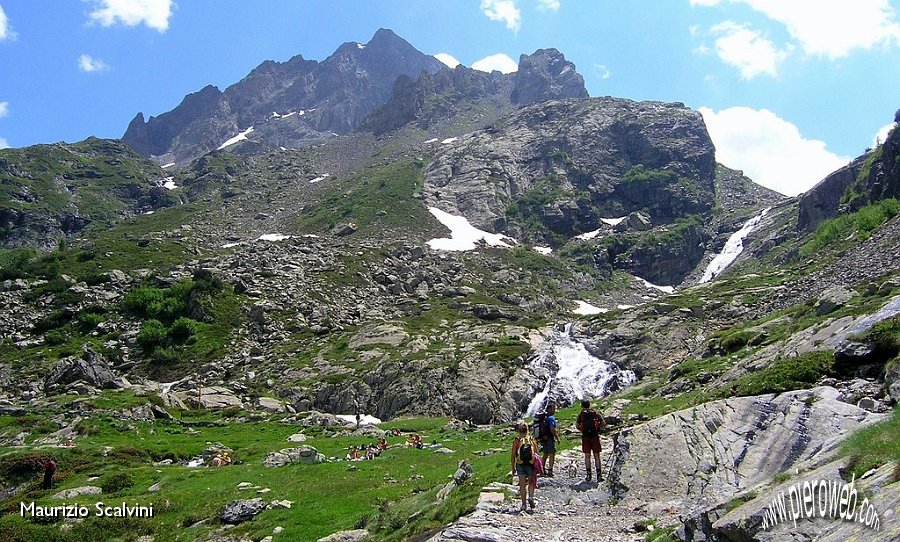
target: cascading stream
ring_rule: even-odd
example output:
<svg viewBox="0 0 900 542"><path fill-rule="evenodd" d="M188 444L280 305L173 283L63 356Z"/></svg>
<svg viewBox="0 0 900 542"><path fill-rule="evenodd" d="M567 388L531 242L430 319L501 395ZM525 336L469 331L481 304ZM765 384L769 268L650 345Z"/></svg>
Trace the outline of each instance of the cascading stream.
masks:
<svg viewBox="0 0 900 542"><path fill-rule="evenodd" d="M554 329L551 339L532 364L539 371L550 373L543 387L532 400L526 411L526 416L532 416L541 411L550 399L559 405L567 405L586 398L591 399L605 396L621 388L634 383L637 379L633 371L620 369L615 363L597 358L590 354L583 343L573 336L573 323L567 323L562 331Z"/></svg>
<svg viewBox="0 0 900 542"><path fill-rule="evenodd" d="M722 250L710 263L707 267L699 283L706 283L717 277L723 271L736 260L743 250L743 241L756 227L771 208L766 208L757 215L748 220L739 230L730 236Z"/></svg>

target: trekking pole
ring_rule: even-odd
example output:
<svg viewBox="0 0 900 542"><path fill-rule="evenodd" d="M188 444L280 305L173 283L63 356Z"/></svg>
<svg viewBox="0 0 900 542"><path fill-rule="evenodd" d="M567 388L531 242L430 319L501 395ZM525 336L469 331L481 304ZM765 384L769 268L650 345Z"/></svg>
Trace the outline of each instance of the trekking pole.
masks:
<svg viewBox="0 0 900 542"><path fill-rule="evenodd" d="M618 445L618 440L619 432L615 432L613 436L613 444L609 459L609 465L607 475L607 482L610 483L611 481L611 474L613 467L615 463L615 457Z"/></svg>

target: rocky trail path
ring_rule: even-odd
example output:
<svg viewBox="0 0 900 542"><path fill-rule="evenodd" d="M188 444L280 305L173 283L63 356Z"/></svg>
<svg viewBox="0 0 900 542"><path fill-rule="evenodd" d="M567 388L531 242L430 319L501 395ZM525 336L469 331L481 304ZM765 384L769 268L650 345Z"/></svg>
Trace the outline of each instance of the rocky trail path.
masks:
<svg viewBox="0 0 900 542"><path fill-rule="evenodd" d="M647 519L646 515L610 503L607 482L585 482L583 456L579 448L558 453L554 478L541 477L535 495L535 508L533 512L521 512L517 486L506 483L492 483L483 489L475 512L458 520L433 537L429 542L510 542L518 540L568 542L635 542L644 540L644 535L635 531L635 523ZM604 466L608 467L610 443L604 443ZM577 472L572 471L573 464L577 467Z"/></svg>

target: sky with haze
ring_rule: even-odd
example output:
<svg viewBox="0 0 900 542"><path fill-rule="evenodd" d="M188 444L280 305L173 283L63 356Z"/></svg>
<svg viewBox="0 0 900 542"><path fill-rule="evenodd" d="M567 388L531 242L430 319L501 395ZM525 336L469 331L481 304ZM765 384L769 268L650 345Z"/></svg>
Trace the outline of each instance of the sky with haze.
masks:
<svg viewBox="0 0 900 542"><path fill-rule="evenodd" d="M591 95L681 102L702 112L717 150L717 161L746 173L757 182L790 195L802 192L885 136L900 105L900 0L263 0L0 0L0 148L85 139L90 136L119 138L137 111L148 117L173 109L185 95L212 83L223 90L265 60L285 61L295 55L322 61L344 42L367 42L379 27L390 28L421 51L450 64L457 62L476 69L514 71L520 54L555 47L577 66Z"/></svg>

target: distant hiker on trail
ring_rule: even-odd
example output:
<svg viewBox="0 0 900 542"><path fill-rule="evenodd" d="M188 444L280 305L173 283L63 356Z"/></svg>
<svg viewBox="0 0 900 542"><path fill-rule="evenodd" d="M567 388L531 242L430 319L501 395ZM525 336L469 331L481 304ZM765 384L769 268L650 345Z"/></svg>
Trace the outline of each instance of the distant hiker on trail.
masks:
<svg viewBox="0 0 900 542"><path fill-rule="evenodd" d="M557 446L560 442L557 429L557 422L555 418L556 406L551 402L547 407L546 415L541 418L539 426L539 437L542 449L542 458L546 477L554 477L554 468Z"/></svg>
<svg viewBox="0 0 900 542"><path fill-rule="evenodd" d="M598 482L603 480L601 462L600 458L601 446L599 435L601 430L606 428L606 423L603 417L590 408L590 402L584 399L581 403L582 409L577 418L576 427L582 434L582 450L585 457L586 479L587 483L591 481L591 454L593 456L596 469Z"/></svg>
<svg viewBox="0 0 900 542"><path fill-rule="evenodd" d="M42 489L51 489L52 485L52 479L56 471L57 465L56 461L54 457L50 457L44 464L44 474L42 486Z"/></svg>
<svg viewBox="0 0 900 542"><path fill-rule="evenodd" d="M536 460L540 461L537 457L537 443L529 433L528 424L522 423L517 426L518 434L514 441L511 452L511 474L518 475L518 480L521 503L520 511L527 511L526 504L526 486L527 488L527 502L532 512L535 506L534 499L534 493L537 483L537 473Z"/></svg>

